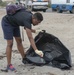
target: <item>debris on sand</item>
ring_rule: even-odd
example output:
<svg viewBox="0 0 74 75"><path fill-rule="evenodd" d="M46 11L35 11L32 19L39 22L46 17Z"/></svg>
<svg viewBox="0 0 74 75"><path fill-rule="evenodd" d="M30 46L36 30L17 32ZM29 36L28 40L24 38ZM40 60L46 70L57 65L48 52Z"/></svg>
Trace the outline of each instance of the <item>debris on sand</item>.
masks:
<svg viewBox="0 0 74 75"><path fill-rule="evenodd" d="M7 56L0 55L0 60L1 60L5 57Z"/></svg>

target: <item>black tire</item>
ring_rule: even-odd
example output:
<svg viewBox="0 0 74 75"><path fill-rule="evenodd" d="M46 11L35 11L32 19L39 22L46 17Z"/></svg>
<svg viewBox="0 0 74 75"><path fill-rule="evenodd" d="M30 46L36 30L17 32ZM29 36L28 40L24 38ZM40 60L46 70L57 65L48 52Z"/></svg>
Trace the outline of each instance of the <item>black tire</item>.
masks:
<svg viewBox="0 0 74 75"><path fill-rule="evenodd" d="M60 7L59 7L57 7L57 13L62 13L64 11L60 10Z"/></svg>
<svg viewBox="0 0 74 75"><path fill-rule="evenodd" d="M73 14L74 14L74 8L73 6L72 11L68 11Z"/></svg>
<svg viewBox="0 0 74 75"><path fill-rule="evenodd" d="M68 11L71 13L72 15L72 11Z"/></svg>
<svg viewBox="0 0 74 75"><path fill-rule="evenodd" d="M46 12L46 9L44 9L43 12Z"/></svg>

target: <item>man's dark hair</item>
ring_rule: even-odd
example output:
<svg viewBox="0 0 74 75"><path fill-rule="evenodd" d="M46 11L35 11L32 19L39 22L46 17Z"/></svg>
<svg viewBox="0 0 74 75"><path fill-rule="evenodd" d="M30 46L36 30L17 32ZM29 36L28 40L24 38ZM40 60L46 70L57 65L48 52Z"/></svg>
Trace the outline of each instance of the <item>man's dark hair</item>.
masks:
<svg viewBox="0 0 74 75"><path fill-rule="evenodd" d="M44 20L43 19L43 18L42 14L37 12L38 13L33 14L34 18L35 18L40 21Z"/></svg>

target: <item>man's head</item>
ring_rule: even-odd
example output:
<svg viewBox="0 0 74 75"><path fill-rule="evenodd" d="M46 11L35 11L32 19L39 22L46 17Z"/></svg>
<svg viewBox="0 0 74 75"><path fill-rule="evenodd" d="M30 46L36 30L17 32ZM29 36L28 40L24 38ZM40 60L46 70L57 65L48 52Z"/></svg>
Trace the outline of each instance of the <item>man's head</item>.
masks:
<svg viewBox="0 0 74 75"><path fill-rule="evenodd" d="M32 23L34 26L39 24L39 22L40 24L43 19L43 17L41 13L35 13L34 15L33 13L32 19Z"/></svg>

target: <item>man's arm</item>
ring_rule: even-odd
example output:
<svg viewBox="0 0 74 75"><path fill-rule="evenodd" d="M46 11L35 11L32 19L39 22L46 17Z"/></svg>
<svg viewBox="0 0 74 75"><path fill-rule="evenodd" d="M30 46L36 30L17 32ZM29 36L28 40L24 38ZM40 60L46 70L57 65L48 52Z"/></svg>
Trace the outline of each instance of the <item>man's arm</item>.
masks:
<svg viewBox="0 0 74 75"><path fill-rule="evenodd" d="M33 47L34 50L38 49L37 48L34 41L32 34L32 31L29 29L27 28L25 29L30 42L32 47Z"/></svg>
<svg viewBox="0 0 74 75"><path fill-rule="evenodd" d="M43 53L40 49L39 51L36 46L32 35L32 31L29 29L27 28L25 29L30 42L33 49L34 49L35 53L41 56L42 57L43 57Z"/></svg>
<svg viewBox="0 0 74 75"><path fill-rule="evenodd" d="M39 32L43 32L44 31L40 30L31 29L31 32L38 34Z"/></svg>
<svg viewBox="0 0 74 75"><path fill-rule="evenodd" d="M31 29L32 34L33 33L36 33L36 30L35 29Z"/></svg>

